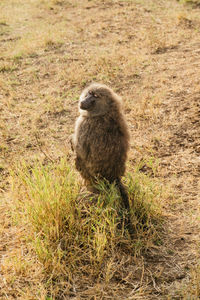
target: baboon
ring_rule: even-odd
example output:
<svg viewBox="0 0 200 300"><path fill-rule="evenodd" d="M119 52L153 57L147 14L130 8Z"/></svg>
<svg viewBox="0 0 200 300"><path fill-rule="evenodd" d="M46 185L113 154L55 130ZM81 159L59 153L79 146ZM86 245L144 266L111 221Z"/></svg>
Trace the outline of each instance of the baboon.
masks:
<svg viewBox="0 0 200 300"><path fill-rule="evenodd" d="M94 83L84 89L80 97L79 106L80 115L76 121L75 132L72 138L73 147L76 153L76 167L84 179L86 186L94 186L96 180L100 178L105 178L110 183L115 182L121 194L125 208L129 209L128 195L124 186L121 181L121 177L124 175L127 156L127 152L129 148L129 134L128 129L121 107L121 100L119 96L113 92L110 88L105 85Z"/></svg>

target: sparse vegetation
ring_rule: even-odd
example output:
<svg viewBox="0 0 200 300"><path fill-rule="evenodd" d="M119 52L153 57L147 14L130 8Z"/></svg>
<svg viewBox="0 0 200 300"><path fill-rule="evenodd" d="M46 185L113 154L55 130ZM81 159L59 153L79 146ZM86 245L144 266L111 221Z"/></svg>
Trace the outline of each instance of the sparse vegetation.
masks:
<svg viewBox="0 0 200 300"><path fill-rule="evenodd" d="M0 299L46 300L77 299L150 299L200 299L199 283L200 279L199 260L199 150L199 69L199 1L153 0L107 0L103 1L53 0L0 0L0 215ZM131 133L131 148L129 153L127 171L123 180L128 189L131 207L132 237L128 231L126 223L127 212L121 207L119 194L114 186L99 182L100 195L96 196L87 193L74 167L74 158L67 139L73 130L75 120L78 114L77 108L78 98L82 89L94 80L112 87L124 100L124 110Z"/></svg>

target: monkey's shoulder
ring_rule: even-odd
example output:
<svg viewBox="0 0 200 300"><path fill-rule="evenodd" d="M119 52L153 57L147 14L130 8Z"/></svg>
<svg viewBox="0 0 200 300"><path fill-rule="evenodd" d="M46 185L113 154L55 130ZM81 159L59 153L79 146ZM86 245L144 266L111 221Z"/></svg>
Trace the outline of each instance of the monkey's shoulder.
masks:
<svg viewBox="0 0 200 300"><path fill-rule="evenodd" d="M126 128L125 121L123 120L119 120L119 119L105 116L105 117L81 118L79 120L79 129L80 133L82 131L86 133L90 132L90 134L94 133L94 134L98 133L99 134L115 134L119 133L123 134Z"/></svg>

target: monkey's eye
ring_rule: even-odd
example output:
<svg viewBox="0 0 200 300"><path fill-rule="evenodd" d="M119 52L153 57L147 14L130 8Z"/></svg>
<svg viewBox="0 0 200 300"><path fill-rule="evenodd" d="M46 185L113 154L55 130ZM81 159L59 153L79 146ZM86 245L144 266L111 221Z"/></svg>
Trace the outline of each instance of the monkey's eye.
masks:
<svg viewBox="0 0 200 300"><path fill-rule="evenodd" d="M88 93L95 98L96 98L100 97L94 92L92 91Z"/></svg>

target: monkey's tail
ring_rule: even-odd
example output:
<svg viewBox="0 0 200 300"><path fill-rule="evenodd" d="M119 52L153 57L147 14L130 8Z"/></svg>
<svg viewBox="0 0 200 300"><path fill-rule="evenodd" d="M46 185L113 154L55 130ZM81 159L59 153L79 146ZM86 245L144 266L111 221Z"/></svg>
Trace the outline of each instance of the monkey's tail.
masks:
<svg viewBox="0 0 200 300"><path fill-rule="evenodd" d="M116 180L116 184L120 192L123 202L125 208L129 211L130 211L130 207L129 203L128 194L125 187L122 183L120 179L119 178Z"/></svg>
<svg viewBox="0 0 200 300"><path fill-rule="evenodd" d="M134 234L134 230L131 222L130 211L130 207L128 195L127 191L125 187L119 178L118 180L117 178L116 183L116 184L120 192L121 196L121 197L123 201L124 206L127 211L127 214L125 220L125 226L126 226L128 230L130 235L132 236Z"/></svg>

